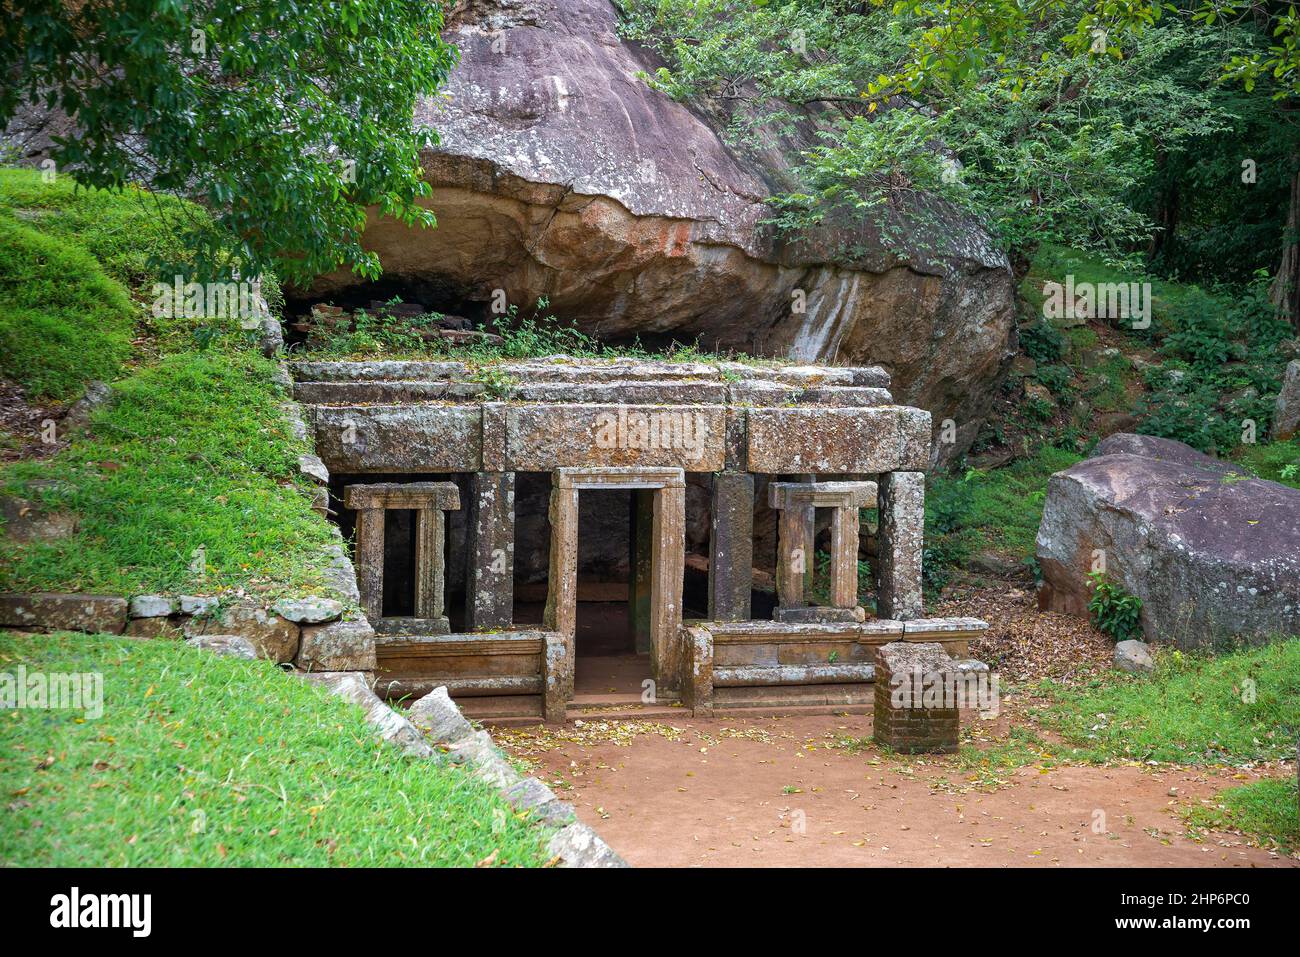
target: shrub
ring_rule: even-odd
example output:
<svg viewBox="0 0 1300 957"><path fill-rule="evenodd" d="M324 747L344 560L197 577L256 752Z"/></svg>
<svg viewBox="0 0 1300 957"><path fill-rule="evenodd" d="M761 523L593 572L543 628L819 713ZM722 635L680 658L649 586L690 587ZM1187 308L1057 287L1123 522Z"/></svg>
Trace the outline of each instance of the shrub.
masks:
<svg viewBox="0 0 1300 957"><path fill-rule="evenodd" d="M1030 325L1019 330L1021 350L1038 364L1049 364L1056 362L1062 355L1065 345L1065 339L1061 332L1045 320L1040 319Z"/></svg>
<svg viewBox="0 0 1300 957"><path fill-rule="evenodd" d="M1121 586L1106 579L1102 572L1095 572L1089 575L1094 591L1088 607L1098 628L1117 642L1140 636L1141 632L1140 619L1141 600L1128 592Z"/></svg>

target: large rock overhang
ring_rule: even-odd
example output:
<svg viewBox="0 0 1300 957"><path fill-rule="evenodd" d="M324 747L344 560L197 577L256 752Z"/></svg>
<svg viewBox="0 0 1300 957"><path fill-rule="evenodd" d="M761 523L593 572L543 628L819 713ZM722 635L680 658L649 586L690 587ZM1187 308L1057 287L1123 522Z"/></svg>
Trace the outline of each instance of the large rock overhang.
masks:
<svg viewBox="0 0 1300 957"><path fill-rule="evenodd" d="M743 151L727 140L725 118L669 98L641 79L659 65L652 53L621 38L618 12L610 0L473 0L450 11L445 35L461 52L445 93L419 104L414 121L437 129L441 141L420 156L439 227L416 231L393 219L372 217L362 244L380 257L386 281L428 294L426 305L472 316L501 294L523 310L545 297L553 314L606 341L698 341L706 348L820 363L879 364L893 373L898 399L954 421L956 440L933 445L932 461L950 463L974 441L1015 347L1015 287L1007 256L980 223L934 196L921 196L886 227L871 226L862 216L834 216L791 241L775 234L769 196L791 189L790 170L817 140L818 117L809 115L798 137ZM352 296L364 283L342 270L320 278L309 292L318 297Z"/></svg>
<svg viewBox="0 0 1300 957"><path fill-rule="evenodd" d="M874 367L754 366L739 363L573 362L501 363L489 378L458 362L294 362L295 392L314 430L317 453L332 472L344 474L387 473L548 472L558 468L619 466L678 467L690 472L741 471L768 474L842 475L925 470L929 463L931 423L926 411L893 403L885 373Z"/></svg>

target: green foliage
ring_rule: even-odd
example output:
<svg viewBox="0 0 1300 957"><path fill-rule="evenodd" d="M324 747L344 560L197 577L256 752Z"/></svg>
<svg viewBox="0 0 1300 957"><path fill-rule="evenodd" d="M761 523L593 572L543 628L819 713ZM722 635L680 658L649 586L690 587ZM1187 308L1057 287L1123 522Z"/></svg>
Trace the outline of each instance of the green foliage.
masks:
<svg viewBox="0 0 1300 957"><path fill-rule="evenodd" d="M137 327L145 334L132 374L115 382L113 399L93 416L90 431L51 458L15 462L0 468L0 492L19 496L45 510L72 513L78 530L67 538L22 543L0 533L0 591L95 591L125 595L156 591L209 593L237 587L258 595L321 589L324 545L334 541L328 524L310 509L310 488L298 475L297 456L309 449L293 437L278 404L285 398L272 383L276 366L250 348L256 334L238 328L237 321L149 319ZM3 372L27 383L54 383L56 394L72 395L89 378L114 379L128 358L135 308L124 284L140 299L149 298L150 258L183 251L134 194L78 189L70 181L46 185L30 172L0 171L0 274L30 273L26 284L0 286L0 324L5 342ZM26 295L22 312L12 306Z"/></svg>
<svg viewBox="0 0 1300 957"><path fill-rule="evenodd" d="M1228 298L1194 290L1168 310L1170 329L1160 348L1169 360L1164 369L1146 374L1150 392L1140 400L1135 410L1141 419L1140 432L1175 439L1203 451L1225 453L1243 443L1249 436L1248 424L1253 421L1256 440L1264 438L1271 422L1274 399L1281 385L1283 366L1276 347L1289 333L1289 326L1275 317L1263 283L1256 283L1242 296ZM1223 396L1236 393L1234 401L1225 404Z"/></svg>
<svg viewBox="0 0 1300 957"><path fill-rule="evenodd" d="M925 500L925 530L922 569L924 585L936 593L942 590L951 580L953 569L969 559L973 545L971 530L974 507L974 491L969 482L973 474L969 471L963 479L953 479L931 474Z"/></svg>
<svg viewBox="0 0 1300 957"><path fill-rule="evenodd" d="M932 473L927 483L925 548L923 570L927 587L939 591L950 579L953 571L978 550L991 550L1031 560L1045 499L1045 487L1049 476L1078 462L1080 455L1045 444L1032 455L1017 460L1007 467L986 472L969 468L961 477Z"/></svg>
<svg viewBox="0 0 1300 957"><path fill-rule="evenodd" d="M1065 338L1057 328L1045 320L1040 319L1020 330L1020 344L1023 352L1040 364L1050 364L1059 360L1065 349Z"/></svg>
<svg viewBox="0 0 1300 957"><path fill-rule="evenodd" d="M442 7L419 0L354 0L345 4L304 4L288 0L192 0L160 4L149 0L70 5L57 0L15 0L0 20L0 126L29 98L77 117L78 135L57 139L52 154L58 165L91 186L116 189L145 180L158 192L196 199L213 212L210 217L176 217L171 224L194 254L175 267L211 280L222 278L237 259L247 275L270 273L301 280L346 264L364 276L378 275L379 262L359 241L368 205L410 224L431 225L433 216L416 202L429 191L415 154L435 139L431 129L410 129L416 103L439 89L454 62L454 51L441 40Z"/></svg>
<svg viewBox="0 0 1300 957"><path fill-rule="evenodd" d="M1234 455L1233 459L1259 477L1300 489L1300 440L1292 440L1241 446Z"/></svg>
<svg viewBox="0 0 1300 957"><path fill-rule="evenodd" d="M453 765L406 757L391 745L378 741L359 708L309 682L286 679L271 662L218 657L172 642L71 635L23 636L0 633L0 662L48 673L103 674L104 716L87 720L76 710L17 709L0 723L0 786L6 795L20 794L0 817L0 866L294 866L471 866L492 856L499 866L543 866L548 830L515 813L489 785Z"/></svg>
<svg viewBox="0 0 1300 957"><path fill-rule="evenodd" d="M1187 763L1262 761L1292 758L1300 725L1300 639L1292 639L1221 655L1186 655L1170 649L1158 655L1153 676L1133 676L1108 670L1082 683L1067 685L1045 681L1035 689L1049 702L1038 716L1073 747L1072 757L1090 760L1121 759Z"/></svg>
<svg viewBox="0 0 1300 957"><path fill-rule="evenodd" d="M705 105L725 115L735 146L760 150L815 115L821 142L805 154L776 203L779 227L804 229L836 214L835 224L866 219L878 227L886 244L901 215L913 244L926 231L907 221L930 208L917 194L937 194L981 216L1010 249L1030 249L1042 242L1095 246L1128 255L1153 235L1159 204L1151 187L1157 165L1184 147L1234 128L1237 100L1216 83L1224 61L1257 35L1246 23L1211 32L1180 17L1117 18L1131 32L1119 46L1096 52L1076 41L1091 6L1054 0L1024 4L1000 0L957 6L946 0L904 0L898 4L846 5L793 0L748 4L733 0L634 0L627 4L627 34L655 48L667 63L648 82L676 97Z"/></svg>
<svg viewBox="0 0 1300 957"><path fill-rule="evenodd" d="M1140 614L1142 603L1140 598L1129 593L1120 585L1109 581L1102 572L1093 572L1088 576L1091 583L1092 593L1088 606L1094 622L1099 629L1117 642L1139 637L1141 633Z"/></svg>

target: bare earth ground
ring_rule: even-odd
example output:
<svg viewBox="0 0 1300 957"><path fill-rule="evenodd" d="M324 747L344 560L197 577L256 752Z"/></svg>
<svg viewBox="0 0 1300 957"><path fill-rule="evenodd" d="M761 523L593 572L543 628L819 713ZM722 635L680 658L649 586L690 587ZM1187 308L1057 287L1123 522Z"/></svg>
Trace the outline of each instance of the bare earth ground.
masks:
<svg viewBox="0 0 1300 957"><path fill-rule="evenodd" d="M558 733L579 741L559 741L537 728L495 731L494 736L508 750L535 763L535 774L576 805L578 815L634 866L1296 866L1300 861L1248 846L1231 835L1207 835L1201 844L1186 836L1179 812L1225 787L1259 776L1234 777L1234 770L1118 767L1064 767L1043 771L1033 766L1007 772L999 781L971 780L952 757L884 758L873 748L856 752L832 747L836 738L870 736L870 715L747 717L665 723L586 721Z"/></svg>
<svg viewBox="0 0 1300 957"><path fill-rule="evenodd" d="M1248 845L1240 835L1188 833L1182 814L1227 787L1265 776L1295 773L1291 767L1240 769L1143 765L1027 767L1004 771L964 768L957 756L884 756L870 744L871 715L773 716L760 713L712 719L602 720L598 714L563 727L493 728L494 738L577 808L578 815L634 866L1297 866L1300 860ZM1031 589L1007 584L956 590L944 603L940 614L974 614L990 622L990 631L971 652L996 665L1004 680L1025 681L1048 675L1064 681L1108 664L1111 644L1085 621L1037 612ZM964 715L969 741L981 751L1003 739L1013 726L1029 723L1012 697L994 722ZM869 739L850 750L843 741Z"/></svg>

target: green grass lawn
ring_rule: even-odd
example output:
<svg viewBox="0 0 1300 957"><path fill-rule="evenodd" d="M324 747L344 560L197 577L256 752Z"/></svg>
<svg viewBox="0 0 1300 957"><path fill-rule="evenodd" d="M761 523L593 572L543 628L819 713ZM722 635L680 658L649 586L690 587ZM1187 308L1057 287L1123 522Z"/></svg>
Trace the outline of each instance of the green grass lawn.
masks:
<svg viewBox="0 0 1300 957"><path fill-rule="evenodd" d="M155 591L211 594L236 588L267 596L317 591L323 586L324 546L334 540L328 524L311 510L306 486L297 473L297 456L310 449L293 438L278 404L287 398L271 383L275 368L256 351L256 333L238 329L238 320L159 320L145 310L162 263L186 259L167 217L203 215L199 209L130 189L121 194L77 188L66 175L47 185L34 171L0 168L0 374L25 386L33 397L73 399L91 378L113 380L113 399L96 413L89 430L52 458L19 461L0 468L0 491L46 509L72 513L78 530L64 539L19 543L0 528L0 591L75 591L128 595Z"/></svg>
<svg viewBox="0 0 1300 957"><path fill-rule="evenodd" d="M1070 756L1079 760L1126 759L1181 763L1232 763L1293 758L1300 727L1300 637L1215 657L1185 655L1168 648L1159 650L1156 674L1146 678L1111 671L1074 686L1045 681L1035 689L1049 703L1034 716L1062 735L1071 747Z"/></svg>
<svg viewBox="0 0 1300 957"><path fill-rule="evenodd" d="M175 353L116 385L117 399L94 419L93 434L51 459L16 463L0 472L0 490L77 514L80 526L76 535L55 541L22 543L0 537L0 591L81 591L128 595L151 591L209 593L241 587L254 593L307 592L323 584L324 546L333 540L328 526L313 510L296 474L296 455L307 447L293 439L276 403L282 398L271 383L272 363L251 352L212 352ZM33 493L33 481L57 483Z"/></svg>
<svg viewBox="0 0 1300 957"><path fill-rule="evenodd" d="M1222 791L1217 797L1216 806L1191 808L1185 817L1192 828L1239 832L1267 845L1274 845L1287 854L1300 849L1300 814L1297 810L1297 780L1293 777L1261 780Z"/></svg>
<svg viewBox="0 0 1300 957"><path fill-rule="evenodd" d="M0 866L468 866L492 857L496 866L545 865L548 832L512 810L492 788L462 770L410 757L376 739L358 708L312 684L285 676L272 663L222 658L172 642L75 635L31 636L0 633L0 672L14 673L20 663L30 672L103 673L103 716L95 720L69 710L18 709L0 712L0 786L7 808L0 812Z"/></svg>

